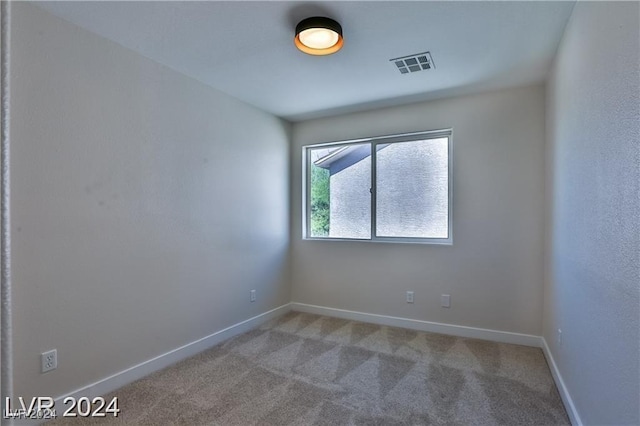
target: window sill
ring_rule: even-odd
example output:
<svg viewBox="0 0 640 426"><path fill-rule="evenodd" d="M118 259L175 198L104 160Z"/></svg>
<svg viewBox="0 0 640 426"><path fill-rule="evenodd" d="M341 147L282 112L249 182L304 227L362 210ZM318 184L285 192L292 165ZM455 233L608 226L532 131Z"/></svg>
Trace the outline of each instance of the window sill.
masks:
<svg viewBox="0 0 640 426"><path fill-rule="evenodd" d="M401 238L395 238L391 239L387 238L365 239L333 238L311 237L303 237L302 241L319 241L342 242L354 242L373 243L396 244L411 244L426 245L449 246L453 245L452 239L423 239Z"/></svg>

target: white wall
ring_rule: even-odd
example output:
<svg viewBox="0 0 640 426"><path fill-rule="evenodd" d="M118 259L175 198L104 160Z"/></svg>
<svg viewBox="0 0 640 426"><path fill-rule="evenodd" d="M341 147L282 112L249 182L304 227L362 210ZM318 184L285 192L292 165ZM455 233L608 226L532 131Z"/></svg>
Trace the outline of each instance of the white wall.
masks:
<svg viewBox="0 0 640 426"><path fill-rule="evenodd" d="M640 155L640 12L638 3L596 3L579 1L576 5L562 41L547 88L548 170L548 210L546 276L544 312L544 336L582 421L589 425L616 424L640 424ZM562 328L562 346L557 343L556 332Z"/></svg>
<svg viewBox="0 0 640 426"><path fill-rule="evenodd" d="M289 125L274 117L242 103L38 9L31 4L15 2L12 9L11 192L15 396L47 395L56 397L289 301L288 266L288 191ZM39 353L57 347L60 366L53 372L40 374ZM249 304L249 289L258 289L258 302Z"/></svg>
<svg viewBox="0 0 640 426"><path fill-rule="evenodd" d="M541 331L543 266L544 172L544 89L540 85L315 120L293 124L292 175L292 300L297 302L377 314L538 335ZM306 144L414 131L443 129L453 127L454 176L453 229L453 246L356 242L303 241L301 231L301 147ZM441 293L451 294L452 308L440 308ZM404 293L409 290L415 291L415 304L406 304Z"/></svg>

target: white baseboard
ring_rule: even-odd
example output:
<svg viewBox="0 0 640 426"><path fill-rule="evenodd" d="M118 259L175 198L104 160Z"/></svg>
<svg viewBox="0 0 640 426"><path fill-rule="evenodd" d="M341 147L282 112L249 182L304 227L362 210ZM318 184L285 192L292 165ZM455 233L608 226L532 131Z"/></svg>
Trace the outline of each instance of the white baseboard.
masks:
<svg viewBox="0 0 640 426"><path fill-rule="evenodd" d="M351 320L373 323L383 325L400 327L422 331L470 338L474 338L498 342L515 344L527 346L542 347L541 337L532 335L455 325L382 315L359 312L313 305L295 302L291 302L291 310L335 317Z"/></svg>
<svg viewBox="0 0 640 426"><path fill-rule="evenodd" d="M550 370L573 426L583 426L582 422L555 362L545 339L539 336L463 326L439 323L412 319L373 314L292 302L290 310L328 316L389 326L401 327L421 331L437 333L469 338L474 338L504 343L516 344L541 348L547 360Z"/></svg>
<svg viewBox="0 0 640 426"><path fill-rule="evenodd" d="M141 378L208 349L227 339L250 330L263 323L291 311L297 311L389 326L401 327L421 331L521 345L542 348L553 377L573 426L583 426L582 422L555 362L545 339L539 336L441 323L338 309L295 302L291 302L236 324L115 374L55 399L55 407L59 413L64 408L63 401L66 397L80 398L102 396ZM15 422L15 425L34 425L38 422Z"/></svg>
<svg viewBox="0 0 640 426"><path fill-rule="evenodd" d="M547 343L545 337L541 337L543 351L555 382L568 414L572 425L575 426L582 426L583 424L567 388L564 382Z"/></svg>
<svg viewBox="0 0 640 426"><path fill-rule="evenodd" d="M76 400L81 397L92 398L110 393L130 383L182 360L197 354L218 344L225 340L250 330L263 323L291 311L290 303L281 306L221 330L134 366L62 396L55 398L55 405L58 416L62 413L65 407L63 403L64 399L73 396ZM38 424L35 422L23 422L15 421L14 424L19 425Z"/></svg>
<svg viewBox="0 0 640 426"><path fill-rule="evenodd" d="M89 385L56 399L56 407L62 407L63 398L71 396L77 398L83 396L92 398L98 396L104 395L143 377L210 348L225 340L250 330L260 324L284 314L291 310L289 303L276 308L231 326L207 336L170 351Z"/></svg>

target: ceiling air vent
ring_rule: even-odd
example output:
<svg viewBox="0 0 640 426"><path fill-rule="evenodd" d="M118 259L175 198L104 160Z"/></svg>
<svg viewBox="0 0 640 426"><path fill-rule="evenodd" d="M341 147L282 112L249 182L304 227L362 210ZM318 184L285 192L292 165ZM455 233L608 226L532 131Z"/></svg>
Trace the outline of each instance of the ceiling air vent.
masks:
<svg viewBox="0 0 640 426"><path fill-rule="evenodd" d="M389 60L396 65L398 69L401 74L405 74L436 68L429 51L402 57L391 59Z"/></svg>

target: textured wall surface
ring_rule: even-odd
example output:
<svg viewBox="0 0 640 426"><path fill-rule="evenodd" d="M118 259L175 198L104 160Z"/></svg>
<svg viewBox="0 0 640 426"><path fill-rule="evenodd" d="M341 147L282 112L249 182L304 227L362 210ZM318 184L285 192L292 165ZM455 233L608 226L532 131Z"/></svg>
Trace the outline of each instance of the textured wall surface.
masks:
<svg viewBox="0 0 640 426"><path fill-rule="evenodd" d="M409 143L391 144L378 151L376 159L376 236L387 237L442 238L448 238L448 162L447 147L448 139L438 139L434 141L424 141ZM370 238L372 217L371 210L371 167L372 159L370 155L361 160L332 175L330 185L330 237L359 238Z"/></svg>
<svg viewBox="0 0 640 426"><path fill-rule="evenodd" d="M288 272L288 124L53 16L28 3L14 3L12 13L11 187L15 392L20 396L49 395L56 397L266 311L289 301ZM54 348L58 350L58 370L40 375L39 353ZM249 289L257 289L258 301L249 304Z"/></svg>
<svg viewBox="0 0 640 426"><path fill-rule="evenodd" d="M0 59L0 80L1 102L0 155L0 220L1 224L0 265L1 273L0 304L0 320L1 324L0 343L0 394L4 397L12 396L12 340L11 307L10 254L10 231L9 224L10 220L9 197L9 82L10 56L10 22L9 15L11 3L3 1L0 5L0 44L1 48ZM2 406L4 411L5 402L3 397Z"/></svg>
<svg viewBox="0 0 640 426"><path fill-rule="evenodd" d="M543 274L544 114L544 89L540 85L469 96L297 123L293 125L292 172L292 299L298 302L363 312L538 335L541 331ZM302 240L301 183L302 145L424 130L435 130L453 128L453 246ZM451 294L451 309L440 308L441 293ZM406 304L404 293L409 290L415 291L415 304Z"/></svg>
<svg viewBox="0 0 640 426"><path fill-rule="evenodd" d="M377 196L376 201L377 207L377 236L403 236L423 238L448 238L448 138L411 143L391 144L377 153L376 161L377 165Z"/></svg>
<svg viewBox="0 0 640 426"><path fill-rule="evenodd" d="M371 171L371 155L335 174L330 176L330 227L329 236L339 238L371 238L371 197L370 193Z"/></svg>
<svg viewBox="0 0 640 426"><path fill-rule="evenodd" d="M544 335L579 414L584 424L640 424L640 180L640 36L638 3L578 2L566 30L548 86L547 124L548 130L548 209L546 278L544 313ZM557 329L562 329L562 346L557 341Z"/></svg>

